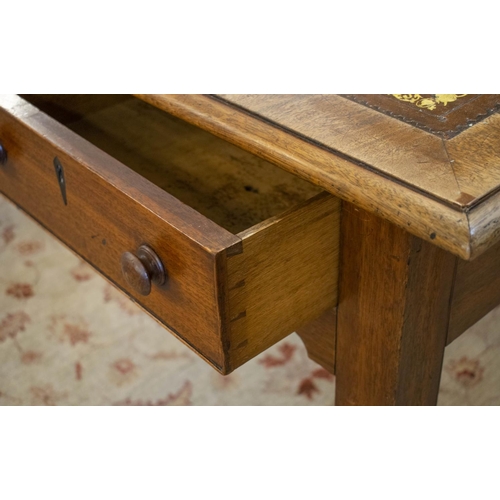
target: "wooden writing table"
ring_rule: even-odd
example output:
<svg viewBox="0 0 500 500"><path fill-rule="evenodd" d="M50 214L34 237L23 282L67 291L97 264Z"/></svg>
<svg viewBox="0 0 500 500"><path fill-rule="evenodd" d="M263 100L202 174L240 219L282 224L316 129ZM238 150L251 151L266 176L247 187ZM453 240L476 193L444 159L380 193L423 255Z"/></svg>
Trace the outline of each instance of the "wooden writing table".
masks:
<svg viewBox="0 0 500 500"><path fill-rule="evenodd" d="M309 265L308 275L327 261L332 268L333 285L318 276L318 300L314 302L304 294L309 310L321 302L321 317L295 314L291 301L279 320L284 323L287 316L293 319L287 327L297 327L311 357L336 374L336 404L436 404L445 346L500 303L500 135L500 96L455 94L333 95L172 95L152 94L135 96L165 112L237 146L333 194L332 200L313 201L276 226L289 235L293 220L309 220L307 228L328 218L338 206L340 239L330 236L324 223L313 227L315 240L323 234L339 247L339 254L311 247L301 265L299 250L292 269ZM4 112L69 157L83 165L102 162L103 158L64 131L52 138L34 111L17 101L3 101ZM221 344L200 346L201 354L217 368L214 356L222 351L221 372L228 372L283 336L281 332L254 345L255 333L240 333L238 346L228 340L225 321L220 320ZM94 265L122 289L127 289L113 271L96 264L95 249L80 249L60 231L60 221L54 226L23 203L0 171L0 189ZM241 253L237 241L218 233L230 269ZM10 128L0 121L0 141L9 141ZM246 311L227 320L230 333L233 321L247 321ZM228 293L249 281L248 277L229 286ZM3 146L7 156L9 148L21 151L16 142ZM299 270L288 272L309 284ZM195 348L199 347L180 333L179 337ZM216 301L218 308L224 299L219 293ZM244 241L251 233L237 234ZM148 204L137 195L142 207ZM332 293L325 299L326 286ZM300 251L307 247L307 237Z"/></svg>
<svg viewBox="0 0 500 500"><path fill-rule="evenodd" d="M336 325L336 354L326 366L336 372L336 404L436 404L444 347L500 302L500 163L500 100L498 95L441 96L319 95L220 95L217 99L199 96L141 96L156 105L272 161L323 188L342 199L340 280ZM308 341L312 356L321 359L332 345L315 330L316 338Z"/></svg>

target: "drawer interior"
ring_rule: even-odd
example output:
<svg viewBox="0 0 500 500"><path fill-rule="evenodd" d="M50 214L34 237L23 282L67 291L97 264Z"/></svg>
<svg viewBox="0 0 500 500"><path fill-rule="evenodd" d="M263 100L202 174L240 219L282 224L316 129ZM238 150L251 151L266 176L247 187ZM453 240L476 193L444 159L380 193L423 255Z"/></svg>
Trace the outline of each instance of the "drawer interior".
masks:
<svg viewBox="0 0 500 500"><path fill-rule="evenodd" d="M172 116L134 97L126 95L23 95L22 97L78 134L172 195L232 233L237 234L318 194L321 189L213 135Z"/></svg>

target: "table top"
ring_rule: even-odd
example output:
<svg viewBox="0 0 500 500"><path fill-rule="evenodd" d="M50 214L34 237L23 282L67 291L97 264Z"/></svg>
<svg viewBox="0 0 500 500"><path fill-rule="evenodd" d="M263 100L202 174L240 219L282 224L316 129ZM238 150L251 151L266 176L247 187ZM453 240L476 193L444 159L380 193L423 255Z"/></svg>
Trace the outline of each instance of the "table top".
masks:
<svg viewBox="0 0 500 500"><path fill-rule="evenodd" d="M356 204L465 259L472 259L500 241L500 102L500 95L442 94L254 95L180 95L151 94L138 97L244 148L320 186L343 199Z"/></svg>

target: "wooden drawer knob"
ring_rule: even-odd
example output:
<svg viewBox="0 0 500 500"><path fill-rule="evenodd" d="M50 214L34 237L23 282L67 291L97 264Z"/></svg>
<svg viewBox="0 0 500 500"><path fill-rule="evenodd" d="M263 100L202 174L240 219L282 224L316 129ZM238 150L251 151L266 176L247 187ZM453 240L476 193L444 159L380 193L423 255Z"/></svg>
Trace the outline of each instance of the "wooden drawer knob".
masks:
<svg viewBox="0 0 500 500"><path fill-rule="evenodd" d="M121 266L123 275L128 284L137 292L145 296L150 294L152 282L160 286L164 284L166 280L166 275L164 267L160 259L154 251L148 245L141 245L135 254L126 251L122 256L121 261Z"/></svg>
<svg viewBox="0 0 500 500"><path fill-rule="evenodd" d="M0 141L0 164L5 164L7 160L7 152L2 143Z"/></svg>

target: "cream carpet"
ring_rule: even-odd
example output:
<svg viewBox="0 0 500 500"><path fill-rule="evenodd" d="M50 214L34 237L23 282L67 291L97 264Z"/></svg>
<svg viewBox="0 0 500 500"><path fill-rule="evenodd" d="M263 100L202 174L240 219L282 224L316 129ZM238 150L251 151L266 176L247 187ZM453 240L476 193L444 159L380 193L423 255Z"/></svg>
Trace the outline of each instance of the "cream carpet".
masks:
<svg viewBox="0 0 500 500"><path fill-rule="evenodd" d="M307 358L305 350L297 335L292 335L227 377L222 377L109 284L88 266L4 198L0 196L0 405L333 405L335 378ZM500 405L500 308L492 312L446 349L439 401L440 405Z"/></svg>

